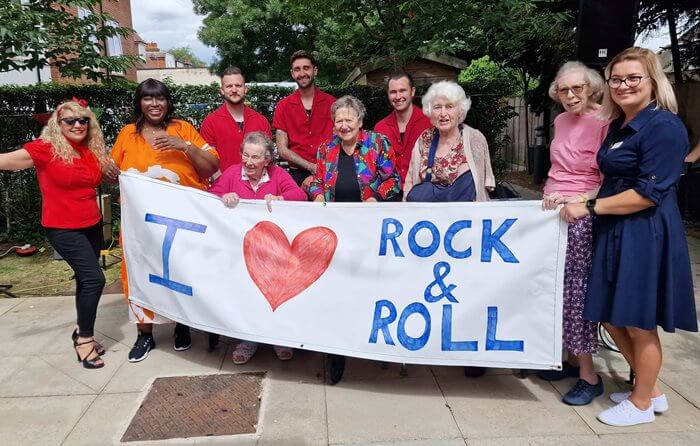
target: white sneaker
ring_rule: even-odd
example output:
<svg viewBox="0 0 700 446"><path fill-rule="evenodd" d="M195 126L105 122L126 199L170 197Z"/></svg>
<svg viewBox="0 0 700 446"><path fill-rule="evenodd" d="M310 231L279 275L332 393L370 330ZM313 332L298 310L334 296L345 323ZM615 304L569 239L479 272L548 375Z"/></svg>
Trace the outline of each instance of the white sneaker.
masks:
<svg viewBox="0 0 700 446"><path fill-rule="evenodd" d="M655 413L659 414L665 412L669 409L669 405L665 394L659 395L661 396L651 398L651 402ZM618 392L610 394L609 399L616 403L619 403L629 398L631 392Z"/></svg>
<svg viewBox="0 0 700 446"><path fill-rule="evenodd" d="M655 418L653 407L652 405L646 410L641 410L628 400L623 400L622 402L600 413L597 418L603 423L613 426L631 426L640 424L653 422Z"/></svg>

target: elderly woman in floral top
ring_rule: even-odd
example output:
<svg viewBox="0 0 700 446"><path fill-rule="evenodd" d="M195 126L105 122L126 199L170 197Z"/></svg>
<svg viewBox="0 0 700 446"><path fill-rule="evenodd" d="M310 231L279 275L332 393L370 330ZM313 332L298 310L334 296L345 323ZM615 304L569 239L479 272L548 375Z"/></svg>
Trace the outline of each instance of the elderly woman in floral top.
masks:
<svg viewBox="0 0 700 446"><path fill-rule="evenodd" d="M338 202L359 202L388 200L400 193L400 177L395 169L394 154L387 139L382 135L362 129L365 107L358 99L352 96L344 96L334 102L331 108L331 114L334 125L334 137L320 146L317 155L317 168L315 176L307 192L313 201Z"/></svg>
<svg viewBox="0 0 700 446"><path fill-rule="evenodd" d="M387 200L397 197L400 192L400 177L395 168L394 155L387 138L379 134L362 129L365 107L358 99L352 96L343 96L334 102L331 108L331 114L334 125L334 135L332 139L322 144L318 149L316 174L308 190L308 194L313 201L324 202L373 202ZM334 384L341 380L344 371L345 357L336 355L329 355L326 367L330 383Z"/></svg>

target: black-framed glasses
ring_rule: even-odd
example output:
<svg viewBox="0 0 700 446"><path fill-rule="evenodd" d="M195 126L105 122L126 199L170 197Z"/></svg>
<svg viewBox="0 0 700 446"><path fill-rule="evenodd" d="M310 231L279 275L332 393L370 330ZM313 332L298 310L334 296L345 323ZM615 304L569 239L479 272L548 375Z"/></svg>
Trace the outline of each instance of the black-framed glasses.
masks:
<svg viewBox="0 0 700 446"><path fill-rule="evenodd" d="M64 118L60 119L60 121L71 127L75 125L76 122L82 125L88 125L90 122L90 118L88 117L75 118L71 117L72 118Z"/></svg>
<svg viewBox="0 0 700 446"><path fill-rule="evenodd" d="M574 95L578 96L582 94L585 86L589 84L587 83L582 83L584 84L574 85L570 87L565 87L557 88L557 93L562 96L567 96L570 90Z"/></svg>
<svg viewBox="0 0 700 446"><path fill-rule="evenodd" d="M612 77L606 80L606 82L611 88L616 89L620 87L623 83L631 88L637 87L644 78L648 78L649 76L636 75L632 75L624 78L618 77Z"/></svg>

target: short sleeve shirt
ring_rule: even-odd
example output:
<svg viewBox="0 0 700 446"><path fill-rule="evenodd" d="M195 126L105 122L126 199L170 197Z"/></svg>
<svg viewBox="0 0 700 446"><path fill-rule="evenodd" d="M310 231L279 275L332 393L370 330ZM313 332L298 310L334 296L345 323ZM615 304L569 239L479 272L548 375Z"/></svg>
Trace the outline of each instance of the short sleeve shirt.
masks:
<svg viewBox="0 0 700 446"><path fill-rule="evenodd" d="M609 121L600 118L596 111L580 115L567 112L562 113L555 118L554 125L554 137L550 148L551 166L544 190L545 194L557 192L567 195L581 194L596 188L600 185L600 173L596 158L599 149L608 132Z"/></svg>
<svg viewBox="0 0 700 446"><path fill-rule="evenodd" d="M232 165L241 163L241 145L246 134L257 131L265 133L268 137L272 137L270 125L267 118L249 107L244 107L243 128L240 127L226 107L223 105L203 119L201 134L208 144L215 148L220 158L219 170L223 172Z"/></svg>
<svg viewBox="0 0 700 446"><path fill-rule="evenodd" d="M101 214L97 203L95 190L101 181L102 173L98 159L89 148L83 145L72 145L79 155L69 163L60 158L54 156L52 144L46 141L37 139L22 146L29 154L36 168L38 181L42 197L42 225L47 228L70 229L79 229L93 226L101 220Z"/></svg>
<svg viewBox="0 0 700 446"><path fill-rule="evenodd" d="M149 177L206 191L208 187L208 179L200 178L193 164L184 152L172 150L158 151L152 148L141 134L137 132L135 124L130 124L122 129L117 138L110 154L120 170L142 174ZM179 120L174 120L166 129L168 135L177 136L218 157L217 152L206 142L192 125L185 121Z"/></svg>
<svg viewBox="0 0 700 446"><path fill-rule="evenodd" d="M333 134L333 124L330 109L336 98L316 88L310 116L305 110L300 94L298 90L281 100L276 107L273 119L273 128L284 131L288 136L290 150L299 155L308 162L315 163L318 147L324 142L330 140Z"/></svg>

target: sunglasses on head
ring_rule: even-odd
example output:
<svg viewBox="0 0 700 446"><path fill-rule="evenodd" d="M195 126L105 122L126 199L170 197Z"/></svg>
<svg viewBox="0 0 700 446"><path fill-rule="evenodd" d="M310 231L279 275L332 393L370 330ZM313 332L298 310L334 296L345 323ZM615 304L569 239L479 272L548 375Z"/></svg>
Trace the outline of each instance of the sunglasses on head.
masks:
<svg viewBox="0 0 700 446"><path fill-rule="evenodd" d="M90 122L90 118L88 117L74 118L70 117L72 118L63 118L59 120L69 126L73 126L76 122L82 125L88 125Z"/></svg>

